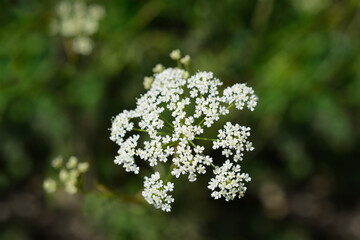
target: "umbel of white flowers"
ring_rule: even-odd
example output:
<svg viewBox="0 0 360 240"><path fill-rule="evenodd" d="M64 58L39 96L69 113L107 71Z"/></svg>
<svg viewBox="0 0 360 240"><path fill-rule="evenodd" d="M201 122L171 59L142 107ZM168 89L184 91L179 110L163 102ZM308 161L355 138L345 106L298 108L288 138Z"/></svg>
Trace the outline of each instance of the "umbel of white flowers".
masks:
<svg viewBox="0 0 360 240"><path fill-rule="evenodd" d="M165 68L159 64L153 69L154 77L145 77L144 86L150 90L137 99L137 107L133 110L125 110L112 119L111 135L110 139L120 146L118 153L114 160L115 164L122 165L127 172L140 173L140 167L134 160L146 162L149 166L154 167L159 164L170 162L168 177L162 179L160 173L156 171L149 177L145 177L143 196L151 204L165 211L170 211L173 198L169 193L173 191L174 185L170 180L172 176L179 177L186 174L190 182L196 181L198 174L204 174L208 167L212 167L214 176L210 181L208 187L212 191L211 196L217 199L223 197L228 201L243 196L246 189L243 183L251 180L248 174L240 173L240 162L243 158L243 151L250 151L254 149L251 142L247 140L250 135L250 128L228 122L218 132L217 138L213 139L201 137L205 130L210 127L223 116L227 115L232 107L241 110L245 107L253 111L258 99L253 90L245 84L237 84L226 88L221 95L219 89L223 83L210 72L199 72L192 76L186 71L180 68ZM214 150L221 149L224 159L214 159L210 156L205 154L201 141L212 141ZM178 66L187 68L190 60L189 55L182 58L179 50L174 50L169 56L178 62ZM139 142L140 137L144 137L143 142Z"/></svg>
<svg viewBox="0 0 360 240"><path fill-rule="evenodd" d="M79 177L83 174L88 171L89 167L89 162L79 162L77 158L72 155L65 164L62 156L59 156L52 160L52 167L58 171L58 178L48 178L43 182L43 186L44 190L48 193L52 193L56 191L59 187L63 187L65 191L69 194L73 194L77 193L78 189Z"/></svg>
<svg viewBox="0 0 360 240"><path fill-rule="evenodd" d="M64 37L72 39L72 47L73 51L79 54L85 55L89 55L93 50L94 44L90 37L98 31L98 28L100 19L104 17L105 13L104 8L99 5L88 5L82 0L62 0L56 8L56 18L52 22L51 29L53 34L58 34Z"/></svg>

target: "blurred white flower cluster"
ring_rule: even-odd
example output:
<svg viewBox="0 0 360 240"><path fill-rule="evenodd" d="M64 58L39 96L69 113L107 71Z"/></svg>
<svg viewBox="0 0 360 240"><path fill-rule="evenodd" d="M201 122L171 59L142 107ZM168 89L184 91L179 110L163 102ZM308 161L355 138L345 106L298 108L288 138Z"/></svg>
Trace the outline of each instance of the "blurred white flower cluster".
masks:
<svg viewBox="0 0 360 240"><path fill-rule="evenodd" d="M52 167L58 171L58 176L56 179L48 178L43 182L43 186L44 190L48 193L52 193L56 191L59 187L63 187L65 191L69 194L73 194L77 193L78 189L79 180L82 174L88 171L90 165L86 162L79 162L77 158L73 156L69 158L69 159L65 164L62 156L57 156L52 162Z"/></svg>
<svg viewBox="0 0 360 240"><path fill-rule="evenodd" d="M72 39L72 47L73 51L79 54L85 55L89 55L92 51L94 46L91 36L98 31L99 23L100 19L104 18L105 12L104 8L99 5L88 5L82 0L62 0L56 8L56 13L57 17L53 20L51 29L54 34L58 34L64 37Z"/></svg>
<svg viewBox="0 0 360 240"><path fill-rule="evenodd" d="M250 134L250 128L241 126L237 124L226 123L223 130L219 130L218 139L212 139L201 137L205 130L210 127L223 116L228 115L232 106L240 110L246 107L253 111L258 99L253 90L245 84L238 84L225 88L221 96L219 88L223 83L210 72L199 72L192 76L181 67L187 68L190 60L188 55L182 58L180 50L174 50L169 56L178 63L178 68L165 68L159 64L153 69L154 75L144 79L144 87L149 90L137 100L137 107L133 110L126 110L113 118L110 139L118 144L120 148L114 162L124 167L127 172L139 173L140 168L135 159L145 161L149 166L154 167L160 163L169 163L169 170L166 179L162 180L159 172L155 172L150 178L145 177L143 196L151 204L165 211L171 211L170 203L175 200L167 193L173 191L173 184L170 180L172 176L179 177L186 174L189 181L196 181L198 174L204 174L209 166L213 168L214 177L210 180L208 188L214 192L210 195L216 199L223 197L227 200L233 200L236 196L242 197L246 189L242 183L250 180L247 174L241 174L239 161L242 161L243 151L253 151L252 143L246 140ZM201 141L213 141L213 150L223 148L222 153L226 159L214 159L204 153L205 148L201 145ZM220 167L216 166L222 162L226 162ZM143 141L139 141L141 135Z"/></svg>

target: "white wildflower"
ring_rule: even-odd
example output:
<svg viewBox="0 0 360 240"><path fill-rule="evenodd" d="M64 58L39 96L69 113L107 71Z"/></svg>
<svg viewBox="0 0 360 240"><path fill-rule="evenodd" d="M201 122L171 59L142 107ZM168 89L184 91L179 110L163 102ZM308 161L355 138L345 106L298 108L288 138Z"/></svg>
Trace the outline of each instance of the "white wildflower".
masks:
<svg viewBox="0 0 360 240"><path fill-rule="evenodd" d="M201 137L205 129L211 127L223 116L229 114L229 110L234 107L241 110L245 106L253 110L257 103L257 99L252 88L248 87L244 84L236 84L231 87L227 87L221 95L220 87L223 83L210 72L199 72L192 76L187 76L188 72L178 68L167 68L160 71L160 67L155 71L149 90L137 99L137 107L133 110L125 110L112 119L111 134L110 139L118 144L120 148L114 162L124 167L127 172L139 173L140 168L135 161L143 161L153 168L160 163L166 163L170 160L172 165L170 174L178 178L182 175L186 175L189 181L196 181L199 174L204 174L209 166L215 167L214 159L208 155L204 154L205 148L198 142L205 140L213 141L213 149L222 149L222 154L228 159L235 162L242 160L243 152L253 150L252 144L247 139L250 135L250 128L228 122L219 132L217 139L209 139ZM163 198L159 197L158 193L154 195L154 189L162 189L162 181L159 173L145 179L145 189L143 193L148 202L164 210L170 210L170 202L166 202L166 208L162 208ZM230 175L216 171L215 175L231 178L234 184L231 190L231 194L223 190L217 191L212 195L218 197L225 196L226 199L230 200L234 190L240 195L244 192L242 180L237 178L241 166L232 167L227 165L218 169L226 169ZM170 54L172 59L179 60L181 56L180 50L175 50ZM145 139L138 144L141 135L145 135ZM217 185L213 181L212 186L220 188L224 185ZM183 63L187 63L187 58L183 57ZM234 178L230 172L236 173Z"/></svg>
<svg viewBox="0 0 360 240"><path fill-rule="evenodd" d="M154 79L153 77L145 77L144 80L143 84L145 89L147 90L150 89L152 83Z"/></svg>
<svg viewBox="0 0 360 240"><path fill-rule="evenodd" d="M190 56L188 55L184 56L186 57L181 58L180 62L186 66L187 65L189 65L190 61Z"/></svg>
<svg viewBox="0 0 360 240"><path fill-rule="evenodd" d="M84 55L88 55L93 51L94 44L90 37L98 31L100 19L104 17L105 11L102 6L96 5L88 5L82 0L74 1L64 0L60 2L56 9L57 16L51 23L51 32L54 34L58 34L64 37L72 39L72 47L74 52Z"/></svg>
<svg viewBox="0 0 360 240"><path fill-rule="evenodd" d="M93 42L89 37L79 36L80 37L75 37L72 44L73 50L78 53L84 55L88 55L92 52L93 48Z"/></svg>
<svg viewBox="0 0 360 240"><path fill-rule="evenodd" d="M77 188L73 182L69 182L65 183L65 190L68 194L72 195L76 193L77 193L78 189Z"/></svg>
<svg viewBox="0 0 360 240"><path fill-rule="evenodd" d="M69 169L75 168L76 167L78 163L78 159L74 156L71 156L66 164L66 167Z"/></svg>
<svg viewBox="0 0 360 240"><path fill-rule="evenodd" d="M80 173L78 169L77 170L76 165L74 165L74 168L71 170L61 169L59 173L59 178L60 182L64 187L65 191L70 194L74 194L77 192L77 188L78 180ZM75 163L75 158L72 158L72 161L69 163Z"/></svg>
<svg viewBox="0 0 360 240"><path fill-rule="evenodd" d="M245 105L252 111L253 111L257 104L258 97L254 94L254 92L252 88L246 86L246 84L236 84L231 87L226 88L224 91L224 100L230 104L235 104L236 109L242 110Z"/></svg>
<svg viewBox="0 0 360 240"><path fill-rule="evenodd" d="M104 17L105 15L105 11L103 7L99 5L95 5L97 4L93 5L90 5L88 8L88 12L89 18L96 20L98 20Z"/></svg>
<svg viewBox="0 0 360 240"><path fill-rule="evenodd" d="M164 66L162 64L158 64L151 70L155 73L159 73L163 71L164 70Z"/></svg>
<svg viewBox="0 0 360 240"><path fill-rule="evenodd" d="M235 152L234 157L234 161L242 160L243 152L246 151L251 151L254 149L251 142L247 141L247 139L250 135L250 128L248 127L241 126L238 124L233 125L229 122L227 122L224 127L224 129L219 130L218 140L213 142L213 149L224 148L222 154L227 158Z"/></svg>
<svg viewBox="0 0 360 240"><path fill-rule="evenodd" d="M126 141L122 143L120 148L118 152L119 154L114 161L116 163L114 164L123 165L127 172L134 172L136 175L139 171L139 167L136 164L134 160L135 150L135 148L137 144L137 140L138 140L140 136L139 135L135 135L130 137L126 140Z"/></svg>
<svg viewBox="0 0 360 240"><path fill-rule="evenodd" d="M171 208L171 203L174 202L174 198L172 196L168 194L168 192L172 192L174 187L174 184L170 182L165 183L160 179L160 175L159 172L154 172L156 173L152 174L150 178L149 177L145 177L144 186L144 190L142 194L147 202L155 206L155 208L160 208L164 211L170 212Z"/></svg>
<svg viewBox="0 0 360 240"><path fill-rule="evenodd" d="M63 157L61 156L56 157L54 160L53 158L52 164L51 162L52 167L57 169L61 167L63 163Z"/></svg>
<svg viewBox="0 0 360 240"><path fill-rule="evenodd" d="M183 78L185 79L189 78L190 75L189 72L185 71L183 73Z"/></svg>
<svg viewBox="0 0 360 240"><path fill-rule="evenodd" d="M55 192L57 188L63 188L66 192L70 194L75 194L78 190L78 185L80 176L89 170L89 162L79 162L75 156L71 156L64 166L63 161L63 157L59 156L52 161L52 166L58 171L58 175L57 180L49 178L44 181L43 186L46 192L50 193Z"/></svg>
<svg viewBox="0 0 360 240"><path fill-rule="evenodd" d="M61 169L59 173L59 177L60 181L64 182L67 181L68 177L69 179L69 174L67 170L63 169Z"/></svg>
<svg viewBox="0 0 360 240"><path fill-rule="evenodd" d="M237 195L239 198L243 197L247 187L244 186L244 182L248 182L252 179L248 175L244 173L240 173L240 165L231 163L228 159L221 167L216 167L214 170L215 177L210 180L208 187L212 192L211 196L216 199L224 197L226 201L233 200Z"/></svg>
<svg viewBox="0 0 360 240"><path fill-rule="evenodd" d="M57 184L55 180L50 178L46 179L43 183L43 186L44 190L48 193L52 193L56 191L57 187Z"/></svg>
<svg viewBox="0 0 360 240"><path fill-rule="evenodd" d="M179 60L181 57L181 53L179 49L175 49L177 50L173 50L170 54L170 58L174 60Z"/></svg>
<svg viewBox="0 0 360 240"><path fill-rule="evenodd" d="M88 171L89 167L89 163L87 162L81 162L83 163L79 163L78 166L78 170L80 173L84 173Z"/></svg>

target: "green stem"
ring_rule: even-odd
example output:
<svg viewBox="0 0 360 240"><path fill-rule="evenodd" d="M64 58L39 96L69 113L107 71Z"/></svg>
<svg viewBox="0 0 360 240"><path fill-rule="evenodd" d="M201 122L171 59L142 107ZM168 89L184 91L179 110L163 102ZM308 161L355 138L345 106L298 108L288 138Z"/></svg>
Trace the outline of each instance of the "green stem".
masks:
<svg viewBox="0 0 360 240"><path fill-rule="evenodd" d="M168 133L162 132L157 131L158 134L165 135L170 135Z"/></svg>
<svg viewBox="0 0 360 240"><path fill-rule="evenodd" d="M170 128L165 125L164 126L165 128L172 132L173 132L173 129Z"/></svg>
<svg viewBox="0 0 360 240"><path fill-rule="evenodd" d="M176 142L172 142L165 144L162 145L162 148L166 147L170 146L169 147L174 145L179 142L177 142L176 140Z"/></svg>
<svg viewBox="0 0 360 240"><path fill-rule="evenodd" d="M205 121L205 118L203 118L197 125L199 126L200 125Z"/></svg>
<svg viewBox="0 0 360 240"><path fill-rule="evenodd" d="M188 64L186 66L185 64L185 69L189 74L189 64Z"/></svg>
<svg viewBox="0 0 360 240"><path fill-rule="evenodd" d="M145 132L148 133L148 131L142 129L134 128L132 130L141 132Z"/></svg>
<svg viewBox="0 0 360 240"><path fill-rule="evenodd" d="M175 164L174 166L174 163L171 163L171 166L170 166L168 174L165 180L165 184L170 181L171 181L172 177L173 177L171 173L173 168L174 168Z"/></svg>
<svg viewBox="0 0 360 240"><path fill-rule="evenodd" d="M168 174L166 180L165 178L165 183L166 183L172 179L172 177L173 177L171 173L172 171L175 166L173 162L172 162L170 166ZM175 154L174 154L173 158L178 156L177 151L178 142L175 142L176 146L175 147Z"/></svg>
<svg viewBox="0 0 360 240"><path fill-rule="evenodd" d="M190 140L188 140L189 143L195 148L196 148L196 145Z"/></svg>
<svg viewBox="0 0 360 240"><path fill-rule="evenodd" d="M162 120L163 120L173 128L175 127L164 117L160 114L159 115Z"/></svg>
<svg viewBox="0 0 360 240"><path fill-rule="evenodd" d="M228 110L235 105L235 103L234 101L231 105L226 108Z"/></svg>
<svg viewBox="0 0 360 240"><path fill-rule="evenodd" d="M113 197L121 199L127 202L138 203L143 203L145 202L141 195L137 194L134 196L123 195L118 193L104 185L98 182L95 182L95 188L100 192L103 194L108 197Z"/></svg>
<svg viewBox="0 0 360 240"><path fill-rule="evenodd" d="M202 140L211 141L217 141L217 139L204 138L198 137L194 137L194 139Z"/></svg>
<svg viewBox="0 0 360 240"><path fill-rule="evenodd" d="M148 131L141 129L137 128L133 128L132 130L141 132L145 132L148 133ZM168 135L168 133L157 131L158 134L164 135Z"/></svg>

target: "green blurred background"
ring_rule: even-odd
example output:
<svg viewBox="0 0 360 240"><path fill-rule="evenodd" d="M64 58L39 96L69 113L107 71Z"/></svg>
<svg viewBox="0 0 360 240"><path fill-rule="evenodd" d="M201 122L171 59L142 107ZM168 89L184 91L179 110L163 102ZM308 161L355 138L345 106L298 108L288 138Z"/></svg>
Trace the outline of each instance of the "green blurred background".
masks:
<svg viewBox="0 0 360 240"><path fill-rule="evenodd" d="M50 24L57 1L15 0L1 0L0 31L0 239L231 239L360 239L360 28L360 2L356 0L274 0L172 1L110 0L96 1L107 10L94 39L96 46L91 56L67 55L64 49L65 38L50 35ZM241 167L253 177L245 197L236 201L213 200L206 185L211 176L207 174L194 183L190 183L184 178L175 182L175 201L172 213L163 213L149 205L132 203L115 198L103 197L98 192L70 197L61 193L48 197L42 190L42 180L51 174L50 161L59 154L67 157L74 155L92 165L87 179L96 179L123 194L136 194L142 187L142 176L125 173L123 168L112 164L118 147L109 140L110 118L123 110L135 107L135 98L145 92L142 85L143 77L151 74L152 67L159 62L169 67L174 65L168 57L170 51L177 48L192 56L192 74L198 70L211 71L224 82L224 87L240 82L247 82L259 97L258 107L253 111L234 111L231 121L251 127L255 151L246 155Z"/></svg>

